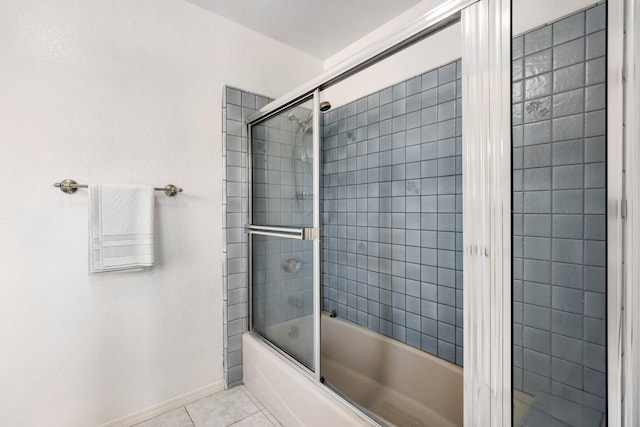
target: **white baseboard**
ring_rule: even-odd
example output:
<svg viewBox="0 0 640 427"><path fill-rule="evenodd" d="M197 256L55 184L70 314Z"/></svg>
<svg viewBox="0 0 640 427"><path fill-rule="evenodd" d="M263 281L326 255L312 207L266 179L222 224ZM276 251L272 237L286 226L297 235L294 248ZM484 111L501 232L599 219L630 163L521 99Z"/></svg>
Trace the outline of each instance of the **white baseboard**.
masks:
<svg viewBox="0 0 640 427"><path fill-rule="evenodd" d="M199 399L220 391L224 390L224 379L198 389L173 398L154 406L120 418L102 425L101 427L128 427L185 405Z"/></svg>

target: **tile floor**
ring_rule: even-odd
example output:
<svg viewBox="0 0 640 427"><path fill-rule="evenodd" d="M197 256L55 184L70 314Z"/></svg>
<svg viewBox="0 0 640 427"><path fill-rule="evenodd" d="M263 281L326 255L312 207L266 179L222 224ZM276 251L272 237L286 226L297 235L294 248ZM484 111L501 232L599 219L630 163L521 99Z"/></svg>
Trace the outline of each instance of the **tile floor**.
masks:
<svg viewBox="0 0 640 427"><path fill-rule="evenodd" d="M269 427L281 425L250 392L245 386L238 386L231 389L216 393L151 419L135 425L135 427L224 427L230 426L239 427Z"/></svg>

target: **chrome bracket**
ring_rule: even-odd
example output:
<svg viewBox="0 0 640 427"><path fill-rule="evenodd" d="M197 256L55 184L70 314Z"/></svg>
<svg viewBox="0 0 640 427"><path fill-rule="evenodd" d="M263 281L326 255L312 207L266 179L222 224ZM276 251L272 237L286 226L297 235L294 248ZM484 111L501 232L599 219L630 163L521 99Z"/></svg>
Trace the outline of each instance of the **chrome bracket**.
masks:
<svg viewBox="0 0 640 427"><path fill-rule="evenodd" d="M66 179L58 183L55 183L54 186L60 188L61 191L68 194L72 194L77 191L77 182L71 179Z"/></svg>
<svg viewBox="0 0 640 427"><path fill-rule="evenodd" d="M303 240L313 240L311 241L319 240L320 236L319 229L317 228L303 228Z"/></svg>
<svg viewBox="0 0 640 427"><path fill-rule="evenodd" d="M178 193L184 191L180 188L172 184L169 184L163 188L164 194L169 197L173 197L178 194Z"/></svg>

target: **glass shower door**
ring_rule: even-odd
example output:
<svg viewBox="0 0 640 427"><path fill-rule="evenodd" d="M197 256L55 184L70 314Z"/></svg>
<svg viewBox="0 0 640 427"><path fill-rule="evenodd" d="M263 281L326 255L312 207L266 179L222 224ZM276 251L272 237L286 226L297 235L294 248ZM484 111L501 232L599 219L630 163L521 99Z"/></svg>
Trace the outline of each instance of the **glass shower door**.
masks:
<svg viewBox="0 0 640 427"><path fill-rule="evenodd" d="M251 204L248 231L250 239L251 330L313 371L317 373L319 322L319 273L317 229L319 224L317 191L318 181L318 135L314 136L319 118L314 107L314 98L312 94L303 101L274 113L250 125Z"/></svg>
<svg viewBox="0 0 640 427"><path fill-rule="evenodd" d="M534 11L530 3L513 1L513 148L513 392L513 426L529 427L554 425L603 427L607 424L607 145L607 4L587 1L559 10L557 1L536 2Z"/></svg>

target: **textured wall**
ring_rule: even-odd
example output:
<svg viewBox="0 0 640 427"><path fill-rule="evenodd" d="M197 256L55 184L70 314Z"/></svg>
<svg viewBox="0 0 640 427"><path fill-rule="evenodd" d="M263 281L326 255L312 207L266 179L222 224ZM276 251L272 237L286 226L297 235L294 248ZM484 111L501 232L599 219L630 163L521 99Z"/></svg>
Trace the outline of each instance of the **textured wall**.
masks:
<svg viewBox="0 0 640 427"><path fill-rule="evenodd" d="M606 112L606 24L605 5L600 5L527 33L513 40L513 108L514 286L514 386L532 395L549 393L596 410L584 413L590 417L601 417L606 404Z"/></svg>
<svg viewBox="0 0 640 427"><path fill-rule="evenodd" d="M181 0L150 1L28 0L2 3L0 17L0 174L2 181L20 184L5 187L0 205L0 260L0 333L2 344L0 420L7 425L48 425L81 426L99 425L206 386L222 385L222 283L221 88L226 82L277 96L321 71L321 62ZM52 187L52 183L65 177L87 182L174 184L184 187L185 193L170 199L157 192L157 264L151 271L87 276L87 190L67 195Z"/></svg>
<svg viewBox="0 0 640 427"><path fill-rule="evenodd" d="M461 159L461 68L459 60L350 103L324 115L323 166L322 292L324 310L337 310L338 315L455 363L462 364L462 234Z"/></svg>

